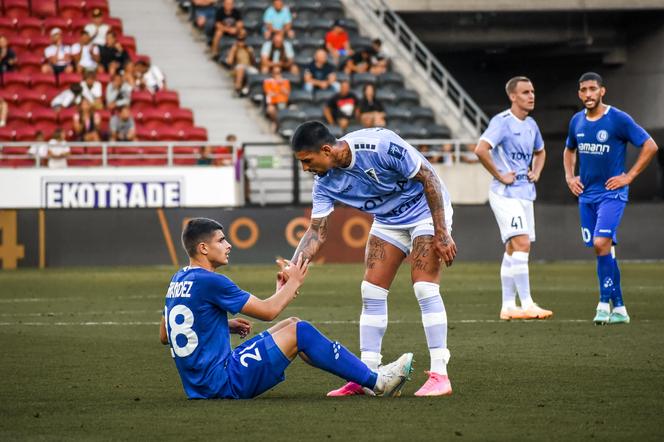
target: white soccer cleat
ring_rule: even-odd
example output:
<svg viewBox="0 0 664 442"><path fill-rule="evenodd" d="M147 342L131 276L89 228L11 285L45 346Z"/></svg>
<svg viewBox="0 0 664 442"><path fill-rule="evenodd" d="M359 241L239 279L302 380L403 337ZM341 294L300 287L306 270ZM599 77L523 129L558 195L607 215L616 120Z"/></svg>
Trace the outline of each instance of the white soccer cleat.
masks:
<svg viewBox="0 0 664 442"><path fill-rule="evenodd" d="M400 395L403 387L413 370L413 353L405 353L395 361L389 364L382 366L378 369L378 377L374 391L377 396L382 396L395 397Z"/></svg>

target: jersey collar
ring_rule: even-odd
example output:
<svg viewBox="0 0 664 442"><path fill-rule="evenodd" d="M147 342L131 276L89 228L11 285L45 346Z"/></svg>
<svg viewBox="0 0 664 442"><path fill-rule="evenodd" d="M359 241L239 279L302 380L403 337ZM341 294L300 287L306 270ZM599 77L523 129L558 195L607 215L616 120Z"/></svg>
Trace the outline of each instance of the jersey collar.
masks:
<svg viewBox="0 0 664 442"><path fill-rule="evenodd" d="M603 112L603 116L606 115L607 115L611 108L611 105L607 105L607 106L604 113ZM597 120L588 120L587 117L587 109L584 109L584 116L586 117L587 121L599 121ZM600 118L601 120L601 117Z"/></svg>
<svg viewBox="0 0 664 442"><path fill-rule="evenodd" d="M525 117L527 118L522 120L515 116L511 111L511 109L508 109L508 112L513 119L520 123L525 123L528 116L527 116Z"/></svg>

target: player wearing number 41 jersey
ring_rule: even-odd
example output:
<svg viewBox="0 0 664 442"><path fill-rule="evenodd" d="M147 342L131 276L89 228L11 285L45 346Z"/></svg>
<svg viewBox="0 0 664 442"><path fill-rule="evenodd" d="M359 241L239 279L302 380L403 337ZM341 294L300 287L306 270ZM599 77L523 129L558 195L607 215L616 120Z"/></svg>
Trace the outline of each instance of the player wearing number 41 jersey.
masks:
<svg viewBox="0 0 664 442"><path fill-rule="evenodd" d="M591 71L580 76L578 94L586 109L572 116L564 153L564 165L567 184L571 192L578 197L583 241L587 247L594 247L597 259L597 270L600 298L594 320L596 324L610 324L629 323L630 319L623 301L620 280L620 272L616 258L614 246L617 242L617 232L628 198L628 186L645 168L656 154L658 147L648 133L643 129L626 113L603 103L603 98L606 92L601 76ZM628 142L642 149L635 163L625 174L625 163L626 147ZM578 151L579 175L574 175ZM613 312L609 310L613 302Z"/></svg>
<svg viewBox="0 0 664 442"><path fill-rule="evenodd" d="M489 194L489 202L499 226L502 240L505 246L500 272L502 285L502 306L499 318L506 320L517 319L546 319L552 316L552 312L541 308L533 301L530 290L528 261L531 244L535 239L535 225L533 203L536 197L535 184L539 178L545 162L544 142L536 122L528 114L534 110L535 94L533 85L527 77L519 76L509 80L506 85L506 92L512 104L511 108L493 117L478 143L475 151L482 164L493 177ZM521 302L520 308L516 304L516 295L517 291Z"/></svg>
<svg viewBox="0 0 664 442"><path fill-rule="evenodd" d="M219 398L244 399L258 396L285 379L284 371L297 354L312 365L346 379L351 379L377 395L394 396L399 394L412 369L412 353L403 354L398 360L374 372L339 343L331 341L308 322L293 318L285 319L234 349L230 346L230 333L239 334L242 339L251 332L251 323L243 318L228 319L228 314L241 313L262 320L274 320L296 296L308 271L308 260L301 259L285 268L277 277L277 292L267 299L260 299L241 289L225 276L215 273L217 267L228 264L231 245L226 241L221 223L205 218L196 218L188 221L182 235L182 241L191 263L175 274L166 293L164 313L160 327L160 339L163 344L169 345L186 394L191 399Z"/></svg>

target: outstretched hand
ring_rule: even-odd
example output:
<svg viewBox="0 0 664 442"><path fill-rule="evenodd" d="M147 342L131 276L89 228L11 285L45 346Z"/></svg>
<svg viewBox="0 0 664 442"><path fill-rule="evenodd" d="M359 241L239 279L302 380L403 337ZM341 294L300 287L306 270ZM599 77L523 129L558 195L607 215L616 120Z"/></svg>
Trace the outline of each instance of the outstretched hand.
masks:
<svg viewBox="0 0 664 442"><path fill-rule="evenodd" d="M450 234L445 230L441 236L434 236L434 245L436 253L442 261L444 261L447 267L451 266L455 258L457 252L457 248L455 243Z"/></svg>
<svg viewBox="0 0 664 442"><path fill-rule="evenodd" d="M243 318L237 318L231 319L228 322L230 333L234 334L238 334L241 338L245 338L251 331L252 326L251 322Z"/></svg>

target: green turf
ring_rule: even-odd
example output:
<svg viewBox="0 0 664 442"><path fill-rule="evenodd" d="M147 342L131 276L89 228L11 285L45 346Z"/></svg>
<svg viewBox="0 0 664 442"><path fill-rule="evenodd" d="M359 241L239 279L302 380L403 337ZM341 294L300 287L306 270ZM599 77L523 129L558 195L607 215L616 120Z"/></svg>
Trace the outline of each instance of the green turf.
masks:
<svg viewBox="0 0 664 442"><path fill-rule="evenodd" d="M326 399L323 394L342 383L334 377L297 361L288 369L286 381L260 398L249 401L187 401L168 350L159 344L157 325L171 268L82 269L0 272L0 440L69 440L73 439L284 440L536 440L662 440L664 434L664 280L662 263L623 263L623 286L632 321L630 325L597 327L591 324L596 302L596 279L593 262L533 264L530 272L536 301L555 311L555 318L546 322L497 322L500 294L497 264L457 264L442 277L442 288L450 322L449 342L452 353L450 372L455 394L448 398L422 399L411 395L424 381L429 359L417 306L406 271L399 274L390 295L390 324L384 343L385 361L409 350L416 354L416 372L399 399L356 398ZM362 266L325 265L313 268L300 296L285 313L313 321L324 332L357 352ZM271 292L273 268L232 266L224 272L243 287L261 296ZM266 325L255 324L258 332Z"/></svg>

